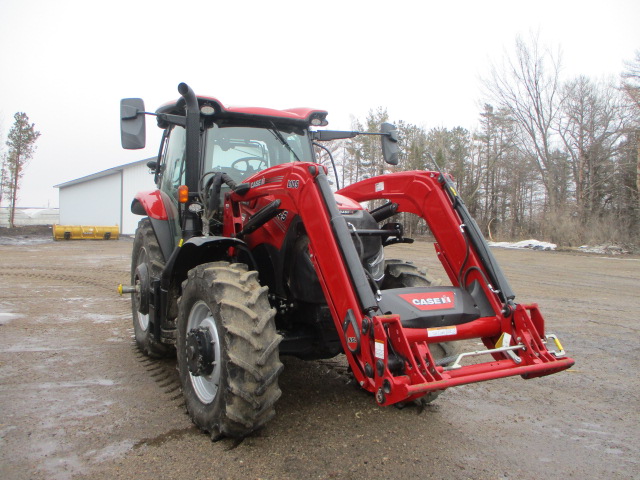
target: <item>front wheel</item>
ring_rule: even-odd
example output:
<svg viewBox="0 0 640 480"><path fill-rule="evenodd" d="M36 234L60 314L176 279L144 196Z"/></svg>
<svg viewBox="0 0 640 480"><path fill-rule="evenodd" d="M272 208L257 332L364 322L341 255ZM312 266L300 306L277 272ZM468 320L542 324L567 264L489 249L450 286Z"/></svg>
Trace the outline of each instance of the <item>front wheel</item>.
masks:
<svg viewBox="0 0 640 480"><path fill-rule="evenodd" d="M144 218L139 223L135 235L132 252L131 279L131 285L136 286L136 291L132 296L132 309L133 325L136 344L141 351L147 355L154 358L166 356L170 353L170 349L155 338L152 331L149 316L151 289L151 283L154 278L160 278L164 265L164 259L158 241L148 218Z"/></svg>
<svg viewBox="0 0 640 480"><path fill-rule="evenodd" d="M215 262L201 265L189 271L179 303L176 344L178 368L187 410L194 423L214 438L221 436L242 438L264 426L275 414L274 406L281 394L277 379L283 367L279 359L278 348L281 338L276 332L274 319L275 311L269 306L266 287L259 286L257 272L248 270L246 265Z"/></svg>

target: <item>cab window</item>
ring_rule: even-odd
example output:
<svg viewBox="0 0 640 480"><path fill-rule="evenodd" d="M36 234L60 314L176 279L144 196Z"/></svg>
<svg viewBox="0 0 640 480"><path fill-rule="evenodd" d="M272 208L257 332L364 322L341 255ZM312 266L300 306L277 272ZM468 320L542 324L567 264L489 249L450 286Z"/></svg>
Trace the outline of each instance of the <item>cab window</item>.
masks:
<svg viewBox="0 0 640 480"><path fill-rule="evenodd" d="M184 184L185 180L185 156L186 140L185 129L180 126L174 126L171 131L167 142L167 146L165 151L164 166L161 182L161 190L167 193L177 205L178 201L177 192L180 185Z"/></svg>
<svg viewBox="0 0 640 480"><path fill-rule="evenodd" d="M205 144L205 172L212 171L223 171L231 176L237 182L269 167L298 160L307 162L312 161L312 154L309 140L304 129L294 129L272 128L240 126L219 126L214 124L207 130Z"/></svg>
<svg viewBox="0 0 640 480"><path fill-rule="evenodd" d="M159 187L161 191L165 192L170 201L170 205L165 204L169 217L169 227L174 239L174 246L179 241L182 235L179 222L178 207L178 189L180 185L184 184L185 180L186 137L184 128L180 126L173 126L168 137L165 141L163 156L161 164L161 174Z"/></svg>

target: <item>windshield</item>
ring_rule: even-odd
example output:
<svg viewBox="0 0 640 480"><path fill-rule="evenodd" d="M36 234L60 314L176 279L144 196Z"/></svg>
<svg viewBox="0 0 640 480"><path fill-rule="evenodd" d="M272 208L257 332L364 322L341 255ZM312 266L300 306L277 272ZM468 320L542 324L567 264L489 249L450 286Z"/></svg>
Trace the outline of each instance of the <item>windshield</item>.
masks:
<svg viewBox="0 0 640 480"><path fill-rule="evenodd" d="M313 162L311 146L305 129L284 129L280 126L276 133L276 129L241 126L220 126L213 124L207 131L205 137L205 160L204 171L223 171L231 176L237 182L264 169L272 166L299 160L307 162Z"/></svg>

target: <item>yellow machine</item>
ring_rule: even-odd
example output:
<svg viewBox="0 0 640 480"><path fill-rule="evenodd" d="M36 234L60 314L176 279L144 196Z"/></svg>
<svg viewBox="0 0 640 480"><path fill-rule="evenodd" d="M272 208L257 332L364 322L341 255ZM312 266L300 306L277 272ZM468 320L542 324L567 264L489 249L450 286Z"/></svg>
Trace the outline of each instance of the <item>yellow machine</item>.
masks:
<svg viewBox="0 0 640 480"><path fill-rule="evenodd" d="M119 226L80 226L54 225L52 230L54 240L96 239L101 240L118 239L119 237Z"/></svg>

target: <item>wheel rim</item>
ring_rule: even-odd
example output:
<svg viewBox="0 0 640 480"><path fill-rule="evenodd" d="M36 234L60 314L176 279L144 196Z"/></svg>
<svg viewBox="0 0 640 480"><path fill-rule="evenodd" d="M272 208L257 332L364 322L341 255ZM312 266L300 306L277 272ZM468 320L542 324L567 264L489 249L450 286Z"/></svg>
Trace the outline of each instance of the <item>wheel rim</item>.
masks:
<svg viewBox="0 0 640 480"><path fill-rule="evenodd" d="M147 331L149 323L149 315L147 314L143 314L139 312L135 312L137 313L137 320L140 327L142 331Z"/></svg>
<svg viewBox="0 0 640 480"><path fill-rule="evenodd" d="M194 304L189 314L186 332L187 333L193 329L205 327L209 332L212 339L214 356L212 372L208 375L204 375L194 376L189 372L190 381L195 393L201 402L205 404L211 403L216 397L219 388L221 367L220 362L220 348L219 337L214 317L208 305L203 301L199 301Z"/></svg>
<svg viewBox="0 0 640 480"><path fill-rule="evenodd" d="M143 314L140 312L138 310L140 303L139 293L134 293L133 297L135 304L135 309L137 317L137 321L140 328L143 332L147 331L149 324L149 314ZM145 249L141 248L138 259L138 266L147 262L147 253ZM134 279L134 285L139 287L140 281L136 276Z"/></svg>

